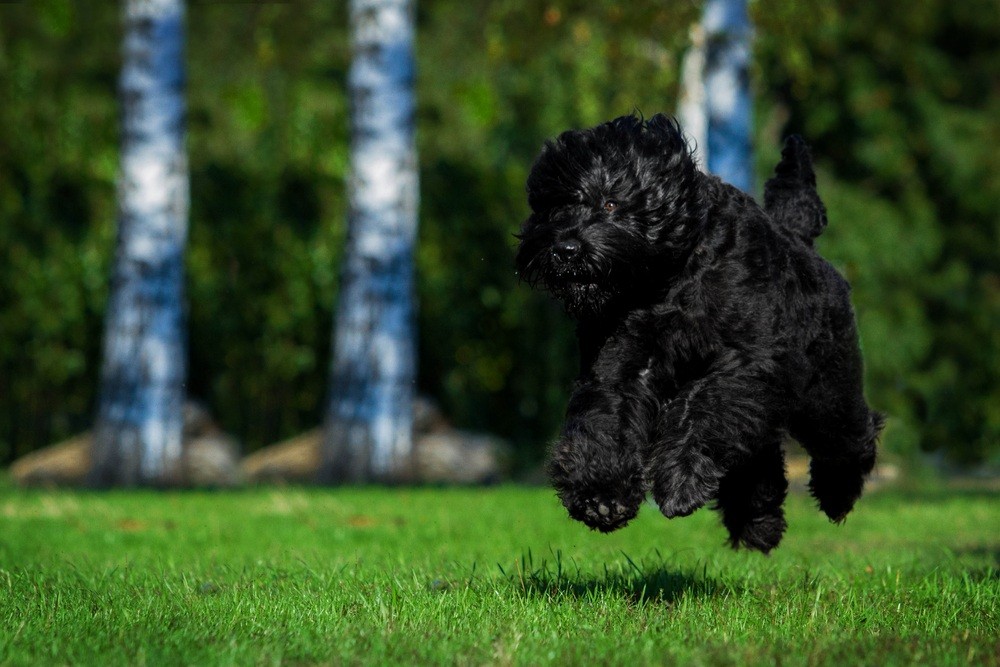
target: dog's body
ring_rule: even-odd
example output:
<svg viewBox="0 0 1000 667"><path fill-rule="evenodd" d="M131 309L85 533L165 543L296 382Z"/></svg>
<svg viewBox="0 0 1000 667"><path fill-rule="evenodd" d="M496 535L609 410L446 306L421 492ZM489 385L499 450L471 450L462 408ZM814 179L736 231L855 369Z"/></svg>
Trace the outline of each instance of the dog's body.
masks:
<svg viewBox="0 0 1000 667"><path fill-rule="evenodd" d="M569 404L563 434L553 448L549 474L570 515L601 531L615 530L635 516L648 490L666 517L685 516L714 499L733 543L766 552L778 544L785 529L782 505L787 489L781 443L787 432L801 442L812 457L810 487L824 513L839 522L853 506L872 467L881 418L869 409L862 394L862 367L847 282L813 250L812 240L826 226L825 210L817 194L808 153L801 140L791 139L765 194L766 211L745 194L696 169L678 125L662 115L644 121L628 115L589 130L568 132L546 144L527 181L532 214L523 226L517 264L522 278L551 290L577 320L582 368Z"/></svg>

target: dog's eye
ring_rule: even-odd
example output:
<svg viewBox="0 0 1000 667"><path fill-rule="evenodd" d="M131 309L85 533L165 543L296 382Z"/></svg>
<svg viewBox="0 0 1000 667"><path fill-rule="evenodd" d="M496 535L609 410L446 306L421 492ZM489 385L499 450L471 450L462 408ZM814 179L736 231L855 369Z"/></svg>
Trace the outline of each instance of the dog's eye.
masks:
<svg viewBox="0 0 1000 667"><path fill-rule="evenodd" d="M612 200L604 201L603 209L608 212L612 212L616 210L618 206L617 202Z"/></svg>

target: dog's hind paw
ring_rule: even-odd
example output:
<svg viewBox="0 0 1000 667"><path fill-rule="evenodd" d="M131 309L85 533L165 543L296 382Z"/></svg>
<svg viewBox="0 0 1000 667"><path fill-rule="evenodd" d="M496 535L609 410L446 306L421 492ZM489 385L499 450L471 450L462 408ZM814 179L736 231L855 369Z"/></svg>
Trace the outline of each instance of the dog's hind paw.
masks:
<svg viewBox="0 0 1000 667"><path fill-rule="evenodd" d="M766 554L779 545L787 526L783 513L779 509L776 513L759 516L752 519L740 526L726 526L730 531L729 545L737 550L740 546Z"/></svg>
<svg viewBox="0 0 1000 667"><path fill-rule="evenodd" d="M814 459L810 466L811 477L809 486L812 494L818 502L820 508L834 523L842 523L862 494L866 477L872 466L868 461L849 461L835 462L819 461Z"/></svg>

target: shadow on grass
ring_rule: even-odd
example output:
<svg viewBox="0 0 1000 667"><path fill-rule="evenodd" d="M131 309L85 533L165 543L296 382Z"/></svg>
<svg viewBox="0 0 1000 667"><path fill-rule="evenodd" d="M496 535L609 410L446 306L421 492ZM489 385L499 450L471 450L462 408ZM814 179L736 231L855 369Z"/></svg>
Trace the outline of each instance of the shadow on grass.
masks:
<svg viewBox="0 0 1000 667"><path fill-rule="evenodd" d="M707 567L701 571L680 571L667 567L658 552L652 562L642 561L637 562L623 552L621 560L610 564L604 562L601 573L582 569L575 562L567 564L557 550L551 560L542 560L537 566L530 551L521 560L514 572L508 572L501 565L500 570L519 594L526 597L560 598L565 596L591 600L609 597L624 597L636 602L649 602L669 604L683 597L710 597L735 591L731 585L722 584L707 575Z"/></svg>
<svg viewBox="0 0 1000 667"><path fill-rule="evenodd" d="M975 558L987 560L991 560L995 567L985 569L983 579L993 579L1000 578L1000 547L1000 543L991 543L989 544L975 545L954 549L953 551L956 556L961 557L965 556Z"/></svg>

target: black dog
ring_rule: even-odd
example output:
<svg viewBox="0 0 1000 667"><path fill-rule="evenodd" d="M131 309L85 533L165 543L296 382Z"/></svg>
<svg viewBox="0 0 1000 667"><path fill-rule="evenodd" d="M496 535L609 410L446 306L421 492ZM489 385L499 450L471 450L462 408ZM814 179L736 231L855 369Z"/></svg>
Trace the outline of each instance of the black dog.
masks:
<svg viewBox="0 0 1000 667"><path fill-rule="evenodd" d="M874 463L881 417L868 408L862 393L862 366L848 284L812 247L827 222L825 209L817 194L808 150L798 137L788 139L775 175L766 185L764 210L745 193L697 170L678 124L659 114L647 120L628 115L584 131L570 131L546 143L527 180L530 215L522 227L516 262L521 278L554 294L577 321L582 368L571 398L562 435L553 448L549 471L557 492L571 516L602 532L616 530L635 516L648 491L666 517L685 516L714 499L733 543L766 552L778 544L786 526L782 506L787 490L781 441L790 432L812 455L810 490L830 519L840 522L852 508Z"/></svg>

